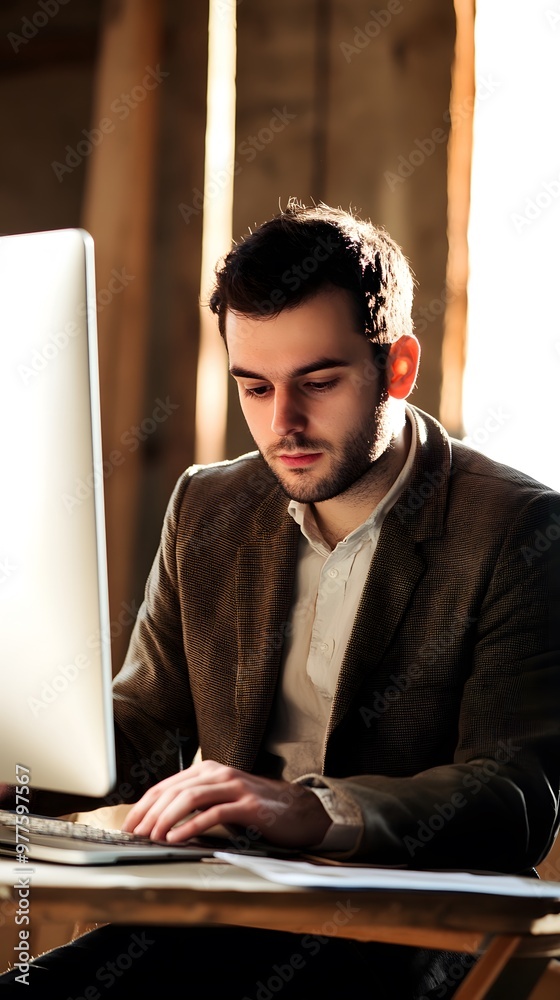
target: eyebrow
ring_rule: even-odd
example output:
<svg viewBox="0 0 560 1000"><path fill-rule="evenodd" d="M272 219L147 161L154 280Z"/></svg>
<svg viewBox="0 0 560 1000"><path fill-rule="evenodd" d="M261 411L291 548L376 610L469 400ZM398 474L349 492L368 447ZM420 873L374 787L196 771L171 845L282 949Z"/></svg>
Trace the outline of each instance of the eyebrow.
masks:
<svg viewBox="0 0 560 1000"><path fill-rule="evenodd" d="M286 374L288 378L294 378L323 370L342 367L350 367L350 362L346 360L333 358L320 358L310 363L290 371ZM230 374L234 377L246 378L264 381L269 381L267 377L233 365L230 369Z"/></svg>

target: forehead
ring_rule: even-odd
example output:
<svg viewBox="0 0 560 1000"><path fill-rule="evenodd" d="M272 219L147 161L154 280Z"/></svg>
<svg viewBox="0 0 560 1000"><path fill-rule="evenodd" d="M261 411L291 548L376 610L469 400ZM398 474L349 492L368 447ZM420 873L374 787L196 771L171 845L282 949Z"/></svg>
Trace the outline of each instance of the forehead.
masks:
<svg viewBox="0 0 560 1000"><path fill-rule="evenodd" d="M347 364L357 363L370 355L371 345L365 336L357 331L354 311L349 293L341 289L333 289L319 294L295 307L287 309L272 317L257 315L248 316L228 311L225 324L226 340L231 368L241 368L264 374L276 373L280 375L322 359L338 359Z"/></svg>

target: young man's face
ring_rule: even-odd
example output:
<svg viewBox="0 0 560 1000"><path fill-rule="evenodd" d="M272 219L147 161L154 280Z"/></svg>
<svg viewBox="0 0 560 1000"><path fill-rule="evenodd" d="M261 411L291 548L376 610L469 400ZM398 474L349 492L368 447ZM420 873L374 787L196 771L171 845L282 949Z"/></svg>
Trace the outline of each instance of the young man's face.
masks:
<svg viewBox="0 0 560 1000"><path fill-rule="evenodd" d="M287 495L301 502L316 503L343 494L385 453L391 441L392 432L387 394L384 390L384 375L374 366L371 343L357 331L350 296L342 288L321 292L308 301L267 320L228 312L226 320L226 334L231 372L238 384L241 406L250 431L261 454Z"/></svg>

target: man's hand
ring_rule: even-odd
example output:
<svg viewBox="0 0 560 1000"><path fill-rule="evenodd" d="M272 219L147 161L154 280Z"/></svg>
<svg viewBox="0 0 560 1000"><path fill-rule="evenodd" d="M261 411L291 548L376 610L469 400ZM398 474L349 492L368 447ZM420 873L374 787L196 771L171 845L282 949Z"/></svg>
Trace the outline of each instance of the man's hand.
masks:
<svg viewBox="0 0 560 1000"><path fill-rule="evenodd" d="M266 840L275 845L289 847L307 847L321 842L331 822L317 796L303 786L257 776L211 761L203 761L162 781L148 790L129 812L123 825L125 831L175 843L202 834L211 827L217 824L256 828Z"/></svg>

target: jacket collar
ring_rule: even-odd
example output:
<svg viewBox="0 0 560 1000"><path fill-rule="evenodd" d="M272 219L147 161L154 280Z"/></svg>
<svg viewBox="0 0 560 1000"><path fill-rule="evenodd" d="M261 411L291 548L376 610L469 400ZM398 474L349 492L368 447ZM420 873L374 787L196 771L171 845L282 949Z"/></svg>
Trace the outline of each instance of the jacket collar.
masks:
<svg viewBox="0 0 560 1000"><path fill-rule="evenodd" d="M429 415L414 407L408 406L409 416L416 422L417 436L417 449L410 480L387 518L395 518L410 534L415 541L422 541L428 538L441 536L444 527L449 481L452 471L452 456L450 439L441 424Z"/></svg>

